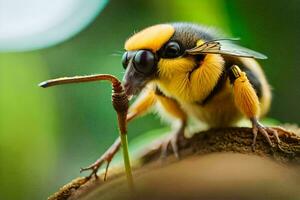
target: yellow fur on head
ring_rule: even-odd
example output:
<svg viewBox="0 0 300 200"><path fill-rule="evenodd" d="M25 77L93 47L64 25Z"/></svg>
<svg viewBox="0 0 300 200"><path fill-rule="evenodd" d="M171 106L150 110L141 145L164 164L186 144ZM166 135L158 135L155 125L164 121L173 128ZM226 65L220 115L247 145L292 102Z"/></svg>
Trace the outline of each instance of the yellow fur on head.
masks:
<svg viewBox="0 0 300 200"><path fill-rule="evenodd" d="M126 41L125 46L125 50L129 51L143 49L149 49L155 52L158 50L171 38L175 31L174 27L172 25L164 24L160 24L158 25L152 26L145 29L135 34Z"/></svg>
<svg viewBox="0 0 300 200"><path fill-rule="evenodd" d="M158 70L159 78L156 80L159 86L165 94L173 97L180 101L191 102L199 102L205 98L212 90L216 84L222 73L224 68L224 62L223 58L219 55L213 54L209 54L205 56L205 57L199 67L194 58L190 57L171 59L161 59L158 65Z"/></svg>

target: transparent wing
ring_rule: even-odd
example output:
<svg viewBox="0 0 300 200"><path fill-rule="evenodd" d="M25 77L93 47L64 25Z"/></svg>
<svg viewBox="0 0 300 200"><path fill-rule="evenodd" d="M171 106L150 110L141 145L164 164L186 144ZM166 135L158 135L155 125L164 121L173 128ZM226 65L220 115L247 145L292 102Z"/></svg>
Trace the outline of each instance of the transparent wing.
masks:
<svg viewBox="0 0 300 200"><path fill-rule="evenodd" d="M199 46L192 49L185 51L189 54L193 54L192 55L205 53L218 54L234 56L240 57L244 57L260 59L268 59L266 58L268 57L263 54L247 48L238 45L227 41L230 40L234 40L232 39L221 39L219 40L209 41ZM233 39L236 40L238 39Z"/></svg>

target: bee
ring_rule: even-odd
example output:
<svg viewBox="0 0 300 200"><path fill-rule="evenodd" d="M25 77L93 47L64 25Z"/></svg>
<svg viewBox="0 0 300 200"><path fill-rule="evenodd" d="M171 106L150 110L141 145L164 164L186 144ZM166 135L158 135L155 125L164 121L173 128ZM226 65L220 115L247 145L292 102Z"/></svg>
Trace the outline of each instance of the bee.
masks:
<svg viewBox="0 0 300 200"><path fill-rule="evenodd" d="M274 145L269 137L274 137L279 144L280 140L275 129L263 126L259 121L260 117L264 116L270 108L271 98L270 87L262 70L256 59L266 59L267 57L260 53L235 44L235 39L221 38L215 31L204 26L190 23L171 23L154 25L138 32L125 41L125 52L122 57L122 62L125 72L123 79L123 84L125 92L128 97L137 96L135 101L130 107L126 118L128 122L144 114L152 108L156 108L158 115L170 123L174 130L161 144L162 156L166 157L166 150L170 144L175 156L179 158L177 143L178 137L183 137L190 119L194 119L198 122L204 123L210 128L235 126L241 119L246 118L251 121L253 136L252 147L254 151L258 132L262 134L270 145ZM90 170L95 174L100 166L106 161L108 165L121 145L119 137L114 143L96 162L81 171Z"/></svg>
<svg viewBox="0 0 300 200"><path fill-rule="evenodd" d="M255 149L256 138L258 133L263 134L269 144L273 146L270 136L274 137L280 142L277 132L273 129L262 125L259 121L260 117L266 114L270 107L271 99L270 87L262 70L256 59L268 59L265 55L238 45L234 43L235 39L225 39L218 36L215 31L204 26L188 23L173 23L156 25L145 29L137 33L128 39L125 44L125 52L122 59L123 66L125 70L124 81L125 90L127 95L136 95L141 93L129 110L129 119L139 116L153 106L157 106L159 115L168 121L173 125L177 124L177 129L162 143L162 153L166 152L167 145L171 144L174 154L178 158L177 141L178 137L184 137L184 131L190 118L206 124L210 128L216 128L234 126L243 118L249 119L252 124L253 136L252 148Z"/></svg>

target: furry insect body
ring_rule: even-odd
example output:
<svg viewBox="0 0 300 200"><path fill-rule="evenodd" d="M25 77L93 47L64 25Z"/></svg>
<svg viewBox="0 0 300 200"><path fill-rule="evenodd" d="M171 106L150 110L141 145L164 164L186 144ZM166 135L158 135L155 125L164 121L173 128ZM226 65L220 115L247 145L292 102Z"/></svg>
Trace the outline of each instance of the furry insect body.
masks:
<svg viewBox="0 0 300 200"><path fill-rule="evenodd" d="M196 69L187 61L186 69L178 70L174 70L170 67L170 73L165 72L169 66L163 63L164 73L158 74L161 76L155 82L164 95L177 100L183 110L187 113L206 123L211 127L221 127L232 126L241 119L243 118L243 114L238 107L234 99L235 95L239 94L238 91L234 91L232 81L229 76L229 66L238 65L246 72L243 73L250 75L250 83L247 87L255 90L254 96L259 96L260 103L256 102L262 112L261 113L255 112L255 116L258 117L266 113L269 108L271 99L270 90L264 75L260 72L260 66L255 60L248 58L238 58L232 59L218 55L208 55ZM248 62L252 64L251 67L247 66ZM240 101L247 101L246 98ZM172 66L171 61L168 65ZM244 105L246 110L247 105ZM166 76L163 74L169 74Z"/></svg>
<svg viewBox="0 0 300 200"><path fill-rule="evenodd" d="M146 88L152 94L151 103L146 104L148 96L143 93L139 100L150 107L143 106L143 113L151 107L155 105L159 106L160 114L164 119L166 116L177 119L185 124L186 118L195 118L211 127L222 127L233 126L244 117L256 121L269 110L271 99L270 87L260 66L255 59L266 59L267 57L262 54L235 44L230 41L235 39L228 39L218 36L214 31L202 26L188 23L175 23L167 26L158 25L145 29L130 38L126 43L125 48L126 52L123 57L123 64L126 70L124 78L125 86L125 91L130 95L135 95ZM137 110L133 107L141 107L137 101L130 110ZM158 30L162 31L160 35L155 34ZM173 27L173 33L170 37L171 27ZM159 90L159 95L155 94L155 90ZM139 63L148 63L143 66ZM134 114L139 117L139 112ZM166 36L170 36L167 41ZM238 72L239 78L235 72ZM184 113L179 116L178 113ZM259 123L253 123L254 126ZM144 41L140 42L143 37Z"/></svg>
<svg viewBox="0 0 300 200"><path fill-rule="evenodd" d="M157 70L155 76L146 84L152 84L156 85L164 96L176 101L179 106L176 110L180 109L188 115L195 117L201 121L206 123L211 127L221 127L232 126L242 118L243 114L235 103L234 96L233 83L229 76L229 71L232 65L236 65L244 71L248 77L251 84L247 87L253 87L260 100L259 108L262 114L255 113L255 117L259 117L267 112L269 108L271 100L270 88L259 64L252 58L246 58L242 57L218 54L207 54L191 55L183 55L173 58L160 58L157 64ZM158 56L169 41L177 41L183 49L194 49L197 45L201 45L208 41L213 41L219 39L214 31L198 25L182 23L173 23L174 33L167 42L165 38L157 51ZM149 41L143 43L139 47L140 34L150 35L151 32L155 32L150 28L141 31L138 35L139 37L135 43L133 41L136 36L134 36L128 40L135 45L132 47L128 47L128 41L126 47L135 51L141 48L145 48L144 43L151 44L152 38L144 38ZM170 26L165 26L167 34L171 33ZM161 26L153 26L153 30L161 29ZM155 43L155 49L158 49L159 44ZM153 49L151 46L147 49Z"/></svg>

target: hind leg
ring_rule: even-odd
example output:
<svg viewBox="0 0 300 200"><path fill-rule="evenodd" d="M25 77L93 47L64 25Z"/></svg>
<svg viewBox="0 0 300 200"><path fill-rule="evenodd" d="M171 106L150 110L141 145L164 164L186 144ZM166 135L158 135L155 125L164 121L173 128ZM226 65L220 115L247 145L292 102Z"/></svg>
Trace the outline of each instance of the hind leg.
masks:
<svg viewBox="0 0 300 200"><path fill-rule="evenodd" d="M270 138L273 136L278 144L280 143L280 138L279 140L278 134L276 130L272 128L263 126L258 119L260 115L260 109L259 105L260 105L259 99L245 72L242 72L238 66L235 65L231 67L230 72L229 72L232 78L233 82L234 96L235 102L237 106L244 115L251 121L252 125L253 138L252 147L254 151L255 149L257 134L260 133L265 137L270 146L274 146Z"/></svg>

